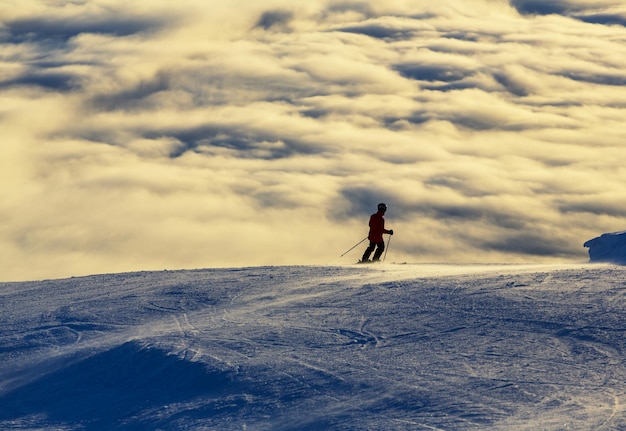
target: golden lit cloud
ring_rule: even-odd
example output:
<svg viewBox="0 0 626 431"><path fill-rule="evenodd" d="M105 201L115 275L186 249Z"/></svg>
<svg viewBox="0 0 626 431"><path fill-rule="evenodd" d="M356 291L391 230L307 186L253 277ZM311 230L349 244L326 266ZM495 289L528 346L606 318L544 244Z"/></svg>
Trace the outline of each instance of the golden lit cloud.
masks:
<svg viewBox="0 0 626 431"><path fill-rule="evenodd" d="M355 261L361 251L340 260L339 255L367 234L366 221L380 200L388 203L387 223L397 231L388 258L395 261L497 262L587 259L582 242L603 232L623 230L626 214L623 204L624 115L626 94L626 10L617 0L540 2L532 0L342 2L277 0L259 3L248 0L129 3L115 0L65 2L22 0L0 4L0 125L3 131L0 218L0 268L4 281L143 269L281 264L329 264Z"/></svg>

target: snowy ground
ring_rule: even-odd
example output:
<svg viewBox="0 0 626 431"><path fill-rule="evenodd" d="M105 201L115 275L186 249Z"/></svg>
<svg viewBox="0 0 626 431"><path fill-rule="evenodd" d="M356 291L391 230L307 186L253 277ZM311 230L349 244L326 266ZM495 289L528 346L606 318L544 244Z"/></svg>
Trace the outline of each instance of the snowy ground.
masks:
<svg viewBox="0 0 626 431"><path fill-rule="evenodd" d="M509 266L397 265L330 267L274 267L128 273L47 281L0 284L0 430L563 430L626 430L626 337L626 267L584 264Z"/></svg>

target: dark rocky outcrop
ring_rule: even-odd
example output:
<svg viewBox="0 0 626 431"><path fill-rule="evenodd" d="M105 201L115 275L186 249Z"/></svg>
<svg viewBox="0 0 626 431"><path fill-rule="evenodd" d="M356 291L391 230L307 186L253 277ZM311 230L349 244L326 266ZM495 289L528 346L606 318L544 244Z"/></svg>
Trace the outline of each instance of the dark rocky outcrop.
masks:
<svg viewBox="0 0 626 431"><path fill-rule="evenodd" d="M626 231L621 232L605 233L600 236L587 241L583 245L589 249L590 262L609 262L622 265L626 265Z"/></svg>

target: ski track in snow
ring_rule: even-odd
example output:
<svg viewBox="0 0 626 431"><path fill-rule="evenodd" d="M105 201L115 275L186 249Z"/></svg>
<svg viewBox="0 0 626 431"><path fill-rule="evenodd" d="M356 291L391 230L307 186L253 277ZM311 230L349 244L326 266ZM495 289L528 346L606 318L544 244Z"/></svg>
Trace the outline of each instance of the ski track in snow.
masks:
<svg viewBox="0 0 626 431"><path fill-rule="evenodd" d="M626 316L626 268L608 265L408 265L312 267L272 267L127 273L22 283L0 283L0 430L366 430L626 430L626 372L624 368Z"/></svg>

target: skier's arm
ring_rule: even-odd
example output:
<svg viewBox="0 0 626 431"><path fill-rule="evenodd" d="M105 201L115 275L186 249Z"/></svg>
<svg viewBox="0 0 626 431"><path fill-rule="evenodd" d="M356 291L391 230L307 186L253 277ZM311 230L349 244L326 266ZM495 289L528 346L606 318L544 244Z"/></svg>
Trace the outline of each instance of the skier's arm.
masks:
<svg viewBox="0 0 626 431"><path fill-rule="evenodd" d="M381 217L380 221L381 223L380 227L382 233L387 234L393 235L393 230L387 230L385 227L385 219Z"/></svg>

